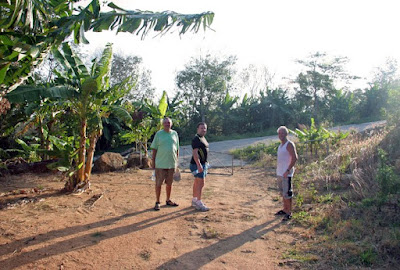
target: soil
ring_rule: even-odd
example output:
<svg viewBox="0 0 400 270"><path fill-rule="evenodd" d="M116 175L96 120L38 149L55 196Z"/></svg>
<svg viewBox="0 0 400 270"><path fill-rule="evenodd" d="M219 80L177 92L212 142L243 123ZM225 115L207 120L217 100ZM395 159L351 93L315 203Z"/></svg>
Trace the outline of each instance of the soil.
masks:
<svg viewBox="0 0 400 270"><path fill-rule="evenodd" d="M275 186L274 172L252 167L235 168L233 175L225 169L213 168L207 178L202 200L212 209L208 212L199 212L190 206L193 178L189 172L182 172L182 180L173 184L172 199L180 204L178 207L165 206L165 192L163 187L162 198L162 206L160 211L153 211L155 201L154 182L150 180L152 170L132 170L121 172L97 174L92 175L90 191L79 195L63 194L59 192L64 185L59 174L29 174L10 176L0 178L0 269L218 269L293 269L300 268L298 262L285 259L284 254L294 246L299 236L291 222L282 222L280 218L273 215L282 207Z"/></svg>

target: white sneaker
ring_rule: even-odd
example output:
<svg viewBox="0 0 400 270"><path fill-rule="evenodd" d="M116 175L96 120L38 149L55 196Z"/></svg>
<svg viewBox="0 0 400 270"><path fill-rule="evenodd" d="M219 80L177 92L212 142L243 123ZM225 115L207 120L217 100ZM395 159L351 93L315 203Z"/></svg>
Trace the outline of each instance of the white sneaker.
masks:
<svg viewBox="0 0 400 270"><path fill-rule="evenodd" d="M196 208L197 204L196 205L197 201L198 200L192 200L191 206Z"/></svg>
<svg viewBox="0 0 400 270"><path fill-rule="evenodd" d="M196 207L195 205L196 210L203 211L203 212L211 210L203 203L204 202L198 200L196 203Z"/></svg>

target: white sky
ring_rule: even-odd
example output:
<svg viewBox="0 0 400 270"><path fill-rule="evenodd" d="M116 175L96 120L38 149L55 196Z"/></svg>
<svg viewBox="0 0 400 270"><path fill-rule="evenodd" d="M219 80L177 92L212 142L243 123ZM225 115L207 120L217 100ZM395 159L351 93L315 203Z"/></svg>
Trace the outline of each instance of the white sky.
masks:
<svg viewBox="0 0 400 270"><path fill-rule="evenodd" d="M173 91L176 72L182 70L192 57L209 53L216 55L237 55L239 68L253 64L266 66L271 72L276 74L275 79L286 77L294 78L299 72L300 65L293 63L297 59L304 59L311 53L318 51L325 52L333 56L347 56L351 60L347 67L351 74L371 78L373 69L383 65L388 57L400 60L400 33L399 12L400 2L396 0L307 0L251 0L243 1L221 0L203 0L199 1L181 0L144 0L140 1L126 0L113 0L114 3L124 8L157 11L172 10L181 13L199 13L212 10L215 14L214 21L211 26L215 31L200 31L196 34L188 33L179 37L177 32L158 37L150 33L143 42L139 36L123 33L117 35L108 32L98 33L89 33L87 36L91 44L89 48L103 48L107 42L113 42L114 51L141 56L145 67L152 71L153 84L158 94L165 90L169 93Z"/></svg>

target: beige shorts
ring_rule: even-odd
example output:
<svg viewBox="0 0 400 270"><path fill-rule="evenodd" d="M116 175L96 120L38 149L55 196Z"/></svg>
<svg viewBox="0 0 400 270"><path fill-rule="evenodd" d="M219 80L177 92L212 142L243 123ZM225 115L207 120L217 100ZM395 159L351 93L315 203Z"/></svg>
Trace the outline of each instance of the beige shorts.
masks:
<svg viewBox="0 0 400 270"><path fill-rule="evenodd" d="M277 179L278 187L284 199L289 199L293 197L292 184L292 177L289 177L285 178L281 176L278 176Z"/></svg>
<svg viewBox="0 0 400 270"><path fill-rule="evenodd" d="M164 182L168 185L172 185L173 181L173 177L175 169L157 169L156 167L155 171L156 181L156 186L161 186Z"/></svg>

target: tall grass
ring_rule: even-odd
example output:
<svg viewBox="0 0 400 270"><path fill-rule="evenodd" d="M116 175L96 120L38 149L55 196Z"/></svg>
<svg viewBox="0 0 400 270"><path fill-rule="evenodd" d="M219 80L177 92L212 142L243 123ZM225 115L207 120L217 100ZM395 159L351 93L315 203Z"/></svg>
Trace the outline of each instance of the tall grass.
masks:
<svg viewBox="0 0 400 270"><path fill-rule="evenodd" d="M294 203L293 225L303 229L302 238L297 241L293 259L299 256L313 256L313 261L302 261L304 269L344 269L366 267L384 269L397 269L400 262L400 168L393 166L400 163L400 127L384 130L371 130L363 133L353 134L341 142L336 150L325 156L320 156L316 158L308 156L300 158L294 179L295 194ZM260 146L256 148L244 150L249 156L263 158L266 152L257 152L267 150ZM270 159L275 159L275 155L268 155Z"/></svg>

